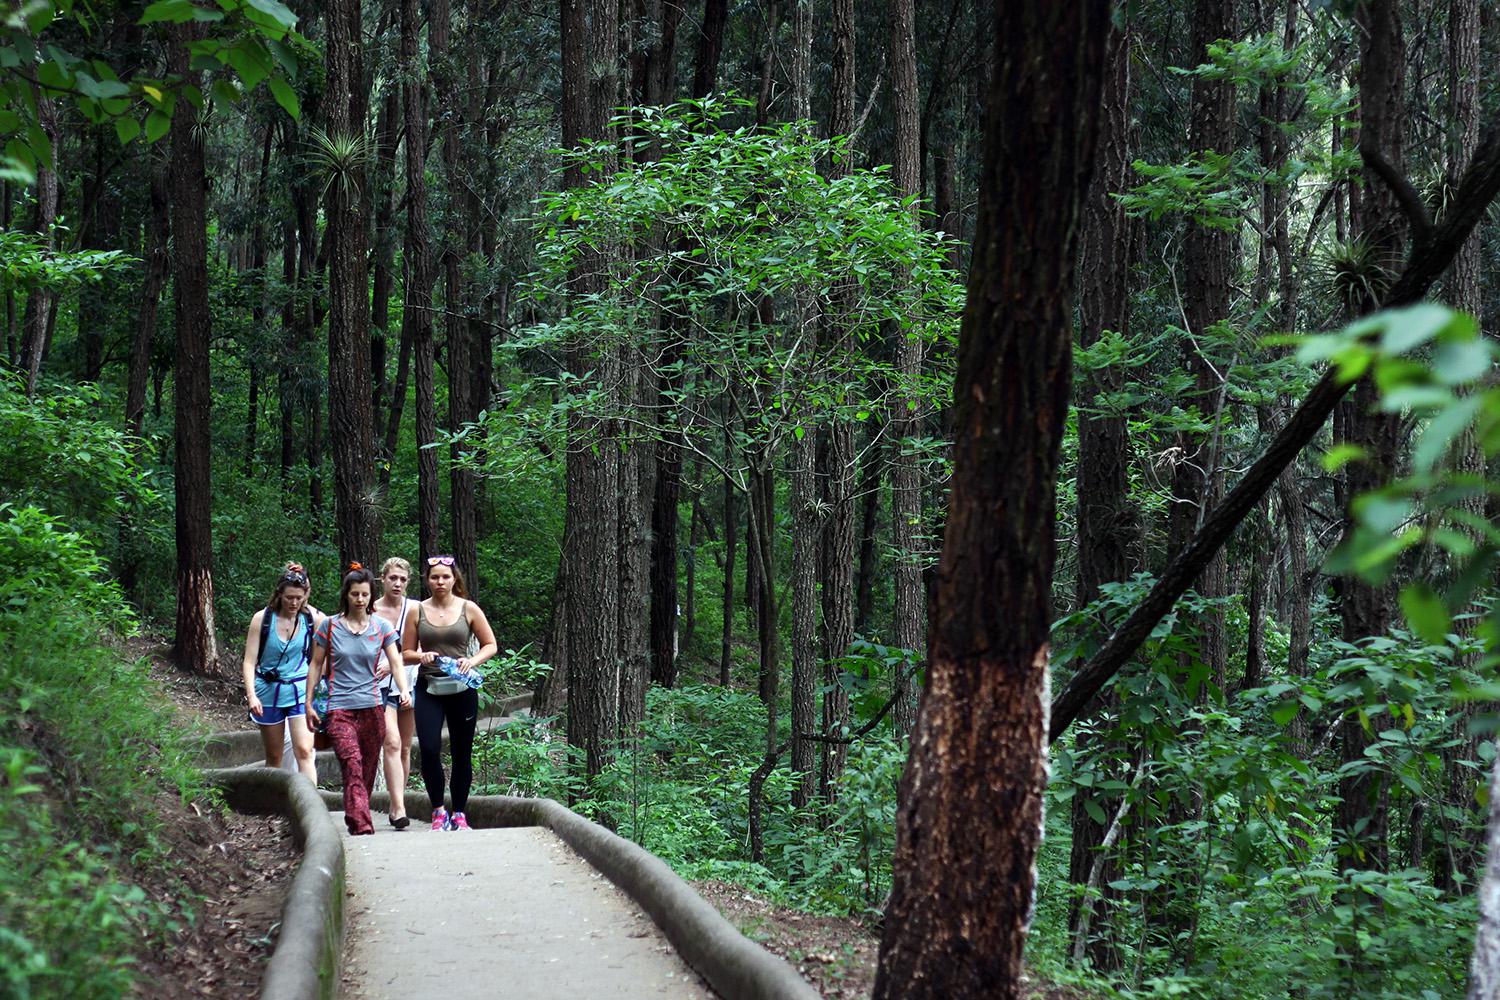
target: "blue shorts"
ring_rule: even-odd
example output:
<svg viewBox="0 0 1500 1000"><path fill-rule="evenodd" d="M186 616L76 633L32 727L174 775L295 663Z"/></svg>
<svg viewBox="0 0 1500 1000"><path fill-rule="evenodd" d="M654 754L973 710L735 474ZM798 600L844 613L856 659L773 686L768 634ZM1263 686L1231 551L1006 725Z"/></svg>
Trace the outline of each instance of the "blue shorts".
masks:
<svg viewBox="0 0 1500 1000"><path fill-rule="evenodd" d="M388 688L382 689L382 702L384 706L391 707L396 707L398 711L402 710L400 706L400 691L392 685ZM405 710L410 710L410 706Z"/></svg>
<svg viewBox="0 0 1500 1000"><path fill-rule="evenodd" d="M263 704L263 713L259 716L249 712L249 718L251 722L261 726L273 726L280 725L290 717L301 716L305 713L305 704L300 702L296 705L285 707L277 707Z"/></svg>

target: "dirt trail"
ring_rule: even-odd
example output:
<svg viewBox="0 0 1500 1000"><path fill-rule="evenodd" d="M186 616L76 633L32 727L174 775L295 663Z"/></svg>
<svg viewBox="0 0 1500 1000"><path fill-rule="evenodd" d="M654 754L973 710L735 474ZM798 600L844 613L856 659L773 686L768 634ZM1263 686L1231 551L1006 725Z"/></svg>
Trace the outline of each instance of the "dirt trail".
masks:
<svg viewBox="0 0 1500 1000"><path fill-rule="evenodd" d="M715 995L677 955L653 923L623 894L545 829L519 828L437 833L415 825L404 832L378 827L376 835L345 839L351 933L345 947L344 996L378 1000L434 995L450 1000L504 995L509 1000L549 1000L563 995L594 998L708 1000ZM334 814L335 824L343 828L342 814Z"/></svg>

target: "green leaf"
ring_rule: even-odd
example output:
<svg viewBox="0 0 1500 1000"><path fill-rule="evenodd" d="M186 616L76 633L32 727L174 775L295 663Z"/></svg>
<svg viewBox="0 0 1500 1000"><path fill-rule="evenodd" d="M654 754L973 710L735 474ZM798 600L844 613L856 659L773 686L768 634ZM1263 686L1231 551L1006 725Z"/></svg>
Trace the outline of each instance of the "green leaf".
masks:
<svg viewBox="0 0 1500 1000"><path fill-rule="evenodd" d="M1285 726L1297 715L1300 709L1299 703L1294 701L1281 704L1271 711L1272 720L1276 725Z"/></svg>
<svg viewBox="0 0 1500 1000"><path fill-rule="evenodd" d="M1085 798L1083 802L1085 810L1092 819L1097 823L1102 825L1106 823L1106 816L1101 806L1092 798Z"/></svg>
<svg viewBox="0 0 1500 1000"><path fill-rule="evenodd" d="M245 0L248 6L269 16L287 30L293 30L298 20L297 15L284 4L274 0Z"/></svg>
<svg viewBox="0 0 1500 1000"><path fill-rule="evenodd" d="M120 144L126 145L135 139L141 132L141 127L138 121L131 117L119 117L114 120L114 125Z"/></svg>
<svg viewBox="0 0 1500 1000"><path fill-rule="evenodd" d="M1476 381L1481 379L1490 372L1493 362L1493 357L1490 343L1478 338L1444 341L1434 351L1432 366L1432 375L1445 385L1457 385Z"/></svg>
<svg viewBox="0 0 1500 1000"><path fill-rule="evenodd" d="M148 115L145 122L145 132L148 143L154 143L169 131L171 122L170 118L158 111L153 110Z"/></svg>
<svg viewBox="0 0 1500 1000"><path fill-rule="evenodd" d="M137 23L141 25L163 22L178 24L194 20L195 8L188 0L159 0L147 7L141 18Z"/></svg>
<svg viewBox="0 0 1500 1000"><path fill-rule="evenodd" d="M1437 644L1443 643L1452 626L1451 618L1445 604L1427 583L1418 581L1408 585L1401 590L1400 601L1403 613L1414 632L1430 643Z"/></svg>
<svg viewBox="0 0 1500 1000"><path fill-rule="evenodd" d="M1479 396L1464 396L1439 411L1426 425L1413 452L1413 466L1416 472L1429 472L1447 451L1452 441L1472 423L1483 402L1483 398Z"/></svg>
<svg viewBox="0 0 1500 1000"><path fill-rule="evenodd" d="M1368 453L1364 447L1355 444L1344 442L1336 445L1322 456L1321 463L1325 471L1333 473L1349 463L1363 459Z"/></svg>
<svg viewBox="0 0 1500 1000"><path fill-rule="evenodd" d="M283 110L294 120L300 120L300 104L293 88L281 78L273 76L268 80L268 85L274 98Z"/></svg>
<svg viewBox="0 0 1500 1000"><path fill-rule="evenodd" d="M1408 499L1386 496L1379 494L1367 494L1356 499L1351 506L1359 521L1376 533L1383 534L1392 532L1406 522L1414 510L1414 503Z"/></svg>
<svg viewBox="0 0 1500 1000"><path fill-rule="evenodd" d="M1452 309L1432 303L1420 303L1415 305L1383 313L1384 326L1380 339L1380 346L1385 353L1398 355L1406 353L1436 337L1453 321L1456 315Z"/></svg>

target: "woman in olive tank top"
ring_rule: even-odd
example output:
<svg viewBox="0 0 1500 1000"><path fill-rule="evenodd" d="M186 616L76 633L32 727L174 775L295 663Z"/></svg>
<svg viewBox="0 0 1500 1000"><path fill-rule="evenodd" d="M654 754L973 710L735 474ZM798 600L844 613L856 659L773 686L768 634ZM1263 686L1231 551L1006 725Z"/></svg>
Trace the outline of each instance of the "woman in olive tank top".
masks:
<svg viewBox="0 0 1500 1000"><path fill-rule="evenodd" d="M432 809L431 830L467 830L465 810L472 781L472 749L478 711L478 690L466 687L456 693L440 694L428 690L429 684L447 677L434 661L439 655L457 659L459 673L466 673L497 654L497 643L483 610L467 599L463 577L451 555L427 557L424 577L431 596L411 610L401 634L405 663L419 665L415 702L416 733L421 752L421 771ZM441 759L441 736L444 723L448 726L453 767L451 781L452 813L444 808L445 777ZM479 650L470 656L471 637L478 640Z"/></svg>

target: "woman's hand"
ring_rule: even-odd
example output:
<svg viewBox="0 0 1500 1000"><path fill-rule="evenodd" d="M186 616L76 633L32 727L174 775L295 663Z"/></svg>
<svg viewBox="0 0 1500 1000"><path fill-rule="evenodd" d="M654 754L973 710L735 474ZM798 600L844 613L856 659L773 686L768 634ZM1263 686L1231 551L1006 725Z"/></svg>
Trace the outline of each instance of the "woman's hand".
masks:
<svg viewBox="0 0 1500 1000"><path fill-rule="evenodd" d="M408 691L400 692L399 705L402 709L406 709L412 707L412 694Z"/></svg>
<svg viewBox="0 0 1500 1000"><path fill-rule="evenodd" d="M418 662L425 665L429 665L436 659L437 655L435 652L429 651L423 651L419 653L419 658Z"/></svg>
<svg viewBox="0 0 1500 1000"><path fill-rule="evenodd" d="M315 731L321 723L319 714L310 702L305 709L305 718L308 728Z"/></svg>
<svg viewBox="0 0 1500 1000"><path fill-rule="evenodd" d="M375 678L378 682L392 675L392 670L388 662L384 659L379 661L375 674Z"/></svg>
<svg viewBox="0 0 1500 1000"><path fill-rule="evenodd" d="M250 714L258 717L264 714L264 706L254 693L251 693L247 696Z"/></svg>
<svg viewBox="0 0 1500 1000"><path fill-rule="evenodd" d="M466 674L474 668L469 657L467 657L457 659L455 668L459 674Z"/></svg>

